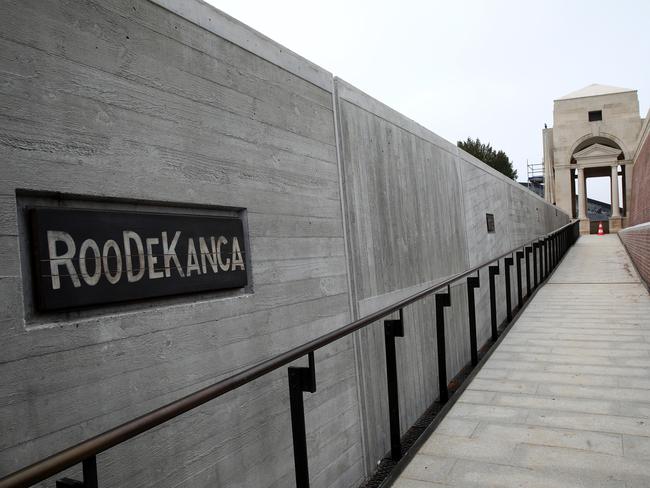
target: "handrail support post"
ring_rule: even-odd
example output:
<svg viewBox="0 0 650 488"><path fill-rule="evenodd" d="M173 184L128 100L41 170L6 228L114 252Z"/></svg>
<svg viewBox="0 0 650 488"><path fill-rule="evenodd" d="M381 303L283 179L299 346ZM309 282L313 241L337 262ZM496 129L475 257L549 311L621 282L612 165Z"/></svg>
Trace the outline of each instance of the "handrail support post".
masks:
<svg viewBox="0 0 650 488"><path fill-rule="evenodd" d="M315 368L314 353L310 352L308 356L309 367L288 367L292 435L293 440L295 475L297 488L309 488L309 476L304 407L304 403L303 392L315 393L316 389Z"/></svg>
<svg viewBox="0 0 650 488"><path fill-rule="evenodd" d="M514 262L513 257L505 257L504 260L504 279L505 283L506 303L506 314L508 324L512 321L512 313L511 294L510 271L510 266L512 266Z"/></svg>
<svg viewBox="0 0 650 488"><path fill-rule="evenodd" d="M391 459L398 462L402 455L401 448L401 437L400 428L399 405L398 382L395 339L397 337L404 337L403 314L403 309L399 309L399 319L384 320L385 347L389 414L391 453Z"/></svg>
<svg viewBox="0 0 650 488"><path fill-rule="evenodd" d="M522 276L521 261L524 256L524 251L516 251L516 262L517 284L517 289L518 309L521 309L523 300L522 291Z"/></svg>
<svg viewBox="0 0 650 488"><path fill-rule="evenodd" d="M96 460L96 456L92 456L82 461L82 469L83 481L80 481L69 478L63 478L56 481L56 488L98 488L98 481Z"/></svg>
<svg viewBox="0 0 650 488"><path fill-rule="evenodd" d="M478 365L478 351L477 340L476 323L475 300L475 296L474 289L480 287L480 273L477 273L477 276L467 278L468 315L470 338L471 360L472 367Z"/></svg>
<svg viewBox="0 0 650 488"><path fill-rule="evenodd" d="M526 299L530 296L531 291L530 268L530 256L533 250L532 246L525 246L525 256L526 278Z"/></svg>
<svg viewBox="0 0 650 488"><path fill-rule="evenodd" d="M440 403L445 404L449 399L446 365L446 355L444 313L444 307L451 307L451 301L450 286L448 286L446 293L439 293L435 295L436 315L437 358L438 362L439 392Z"/></svg>
<svg viewBox="0 0 650 488"><path fill-rule="evenodd" d="M499 274L499 264L497 260L497 264L489 266L488 270L489 278L490 305L491 323L491 332L492 342L496 342L498 338L497 321L496 297L495 280L495 276Z"/></svg>
<svg viewBox="0 0 650 488"><path fill-rule="evenodd" d="M532 253L533 263L533 289L536 289L538 285L538 263L537 256L539 247L539 243L535 242L532 247L533 249Z"/></svg>

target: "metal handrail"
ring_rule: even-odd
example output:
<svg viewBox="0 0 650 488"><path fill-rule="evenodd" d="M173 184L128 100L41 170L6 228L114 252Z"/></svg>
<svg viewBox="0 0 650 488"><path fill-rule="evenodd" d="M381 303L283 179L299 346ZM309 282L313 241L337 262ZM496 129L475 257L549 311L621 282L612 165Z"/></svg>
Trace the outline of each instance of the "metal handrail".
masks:
<svg viewBox="0 0 650 488"><path fill-rule="evenodd" d="M286 365L356 331L374 323L425 297L443 289L491 264L539 241L554 236L576 224L574 220L569 223L551 232L533 239L483 263L470 269L451 276L442 281L366 316L308 342L252 366L225 379L124 423L116 427L12 473L0 479L0 488L18 488L27 487L44 480L79 463L84 463L91 458L93 467L95 462L94 456L174 418L184 413Z"/></svg>

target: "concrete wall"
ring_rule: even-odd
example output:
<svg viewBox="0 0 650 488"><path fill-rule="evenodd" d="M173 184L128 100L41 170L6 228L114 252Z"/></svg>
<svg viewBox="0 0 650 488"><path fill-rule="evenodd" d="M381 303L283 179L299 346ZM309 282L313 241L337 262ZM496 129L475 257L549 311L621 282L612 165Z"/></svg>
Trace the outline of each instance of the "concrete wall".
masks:
<svg viewBox="0 0 650 488"><path fill-rule="evenodd" d="M633 182L631 190L632 198L629 221L632 226L650 221L650 110L646 116L642 130L640 134L636 152L634 156L634 164L632 168Z"/></svg>
<svg viewBox="0 0 650 488"><path fill-rule="evenodd" d="M14 19L3 30L0 99L2 103L0 257L0 341L2 349L0 411L0 473L6 473L342 325L350 321L330 74L290 54L279 56L283 48L265 40L265 49L277 55L273 63L148 1L45 2L35 1L2 2L2 17ZM252 260L252 290L242 294L216 293L98 309L29 320L18 250L21 234L16 189L83 195L85 199L119 199L120 204L155 202L155 208L171 205L209 213L233 207L246 209ZM286 374L283 369L99 457L101 486L288 486L294 478ZM313 486L352 486L362 478L361 451L353 343L350 337L317 354L319 392L307 399ZM233 25L208 6L216 24Z"/></svg>
<svg viewBox="0 0 650 488"><path fill-rule="evenodd" d="M357 317L381 308L449 276L483 263L566 223L568 218L537 196L438 136L344 82L336 80L341 149L341 162L352 278L353 310ZM400 410L402 429L408 428L438 396L434 298L430 298L404 309L406 337L397 341L400 378ZM388 431L375 429L377 425L388 425L388 409L386 397L383 327L362 330L357 337L367 464L372 468L389 448ZM453 308L447 311L446 330L448 377L452 378L470 359L466 303L466 287L463 281L451 287ZM480 343L484 345L490 334L489 301L487 269L481 272L482 288L476 292ZM495 215L495 233L487 233L486 212ZM498 281L497 292L502 298L505 293L505 282L502 276ZM511 272L513 304L516 293L514 267ZM505 319L505 302L498 311L499 322Z"/></svg>
<svg viewBox="0 0 650 488"><path fill-rule="evenodd" d="M468 268L467 242L463 222L463 206L457 152L454 146L422 128L342 81L337 81L339 100L341 155L353 287L352 296L356 316L363 316L409 295L435 281ZM434 299L430 298L405 310L406 337L398 342L399 369L401 374L400 392L402 429L408 428L437 396L437 376L434 318ZM378 430L374 426L388 424L383 327L376 326L359 332L358 343L368 467L373 466L387 450L389 443L388 430ZM455 301L459 303L462 289L454 290ZM451 339L449 351L456 350Z"/></svg>
<svg viewBox="0 0 650 488"><path fill-rule="evenodd" d="M339 326L561 225L568 217L447 142L272 41L199 1L148 0L75 2L3 1L0 10L7 22L2 39L0 155L0 378L0 476L12 471ZM240 292L219 292L95 308L79 312L39 315L31 308L24 205L43 201L66 206L224 214L244 212L251 254L251 287ZM293 470L286 371L278 371L98 457L101 486L292 486ZM318 392L305 397L312 486L357 486L388 447L382 329L375 326L316 353ZM434 318L431 299L406 310L407 335L399 344L403 428L407 428L437 394ZM447 313L448 369L451 377L469 360L464 284L452 287L453 309ZM486 278L483 274L479 303L481 340L487 338ZM495 213L496 234L486 235L485 212Z"/></svg>
<svg viewBox="0 0 650 488"><path fill-rule="evenodd" d="M619 232L619 235L646 284L650 284L650 112L647 113L634 157L633 174L632 198L629 217L630 227Z"/></svg>

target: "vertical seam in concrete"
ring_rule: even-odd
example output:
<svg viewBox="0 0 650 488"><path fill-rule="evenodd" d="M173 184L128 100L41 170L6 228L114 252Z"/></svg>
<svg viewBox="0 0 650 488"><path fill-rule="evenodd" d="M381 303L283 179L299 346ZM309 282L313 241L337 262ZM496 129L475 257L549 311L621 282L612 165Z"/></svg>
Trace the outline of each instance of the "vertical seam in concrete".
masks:
<svg viewBox="0 0 650 488"><path fill-rule="evenodd" d="M344 242L344 247L348 287L349 306L352 320L357 320L358 314L355 272L355 267L352 261L351 243L349 237L347 215L346 193L343 169L343 153L340 120L339 99L336 78L332 76L332 100L336 151L338 172L342 227ZM360 352L359 332L355 332L352 336L353 342L355 375L357 380L356 394L360 428L360 437L363 461L362 465L364 478L369 476L368 466L367 431L364 414L363 401L365 389L361 373L363 369L360 364L362 356Z"/></svg>
<svg viewBox="0 0 650 488"><path fill-rule="evenodd" d="M465 249L466 269L471 268L472 265L469 252L469 235L467 225L467 216L464 205L465 201L465 190L463 182L462 172L461 165L463 161L462 157L457 152L456 157L456 170L459 186L461 212L463 216L463 228L465 244Z"/></svg>
<svg viewBox="0 0 650 488"><path fill-rule="evenodd" d="M353 320L358 319L358 312L356 304L357 295L356 290L355 267L352 261L351 244L349 237L347 213L347 197L343 171L343 158L342 137L341 135L339 102L338 91L335 76L332 79L332 96L335 138L339 185L341 213L342 226L344 241L344 247L346 258L346 270L348 274L349 300Z"/></svg>

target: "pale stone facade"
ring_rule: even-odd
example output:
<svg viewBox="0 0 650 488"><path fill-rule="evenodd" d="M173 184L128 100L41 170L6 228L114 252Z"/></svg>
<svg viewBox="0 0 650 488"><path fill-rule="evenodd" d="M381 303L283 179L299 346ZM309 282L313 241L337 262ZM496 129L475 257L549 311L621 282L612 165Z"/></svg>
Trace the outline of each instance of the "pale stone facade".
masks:
<svg viewBox="0 0 650 488"><path fill-rule="evenodd" d="M586 212L586 179L590 177L609 176L611 182L612 212L609 229L614 232L626 226L627 212L630 206L633 155L638 144L643 121L639 113L639 104L636 90L594 84L560 98L554 101L553 127L543 129L545 198L572 216L581 220L581 232L589 233L589 222ZM622 190L622 209L615 203L619 201L619 177ZM576 193L578 197L578 203L576 207Z"/></svg>

